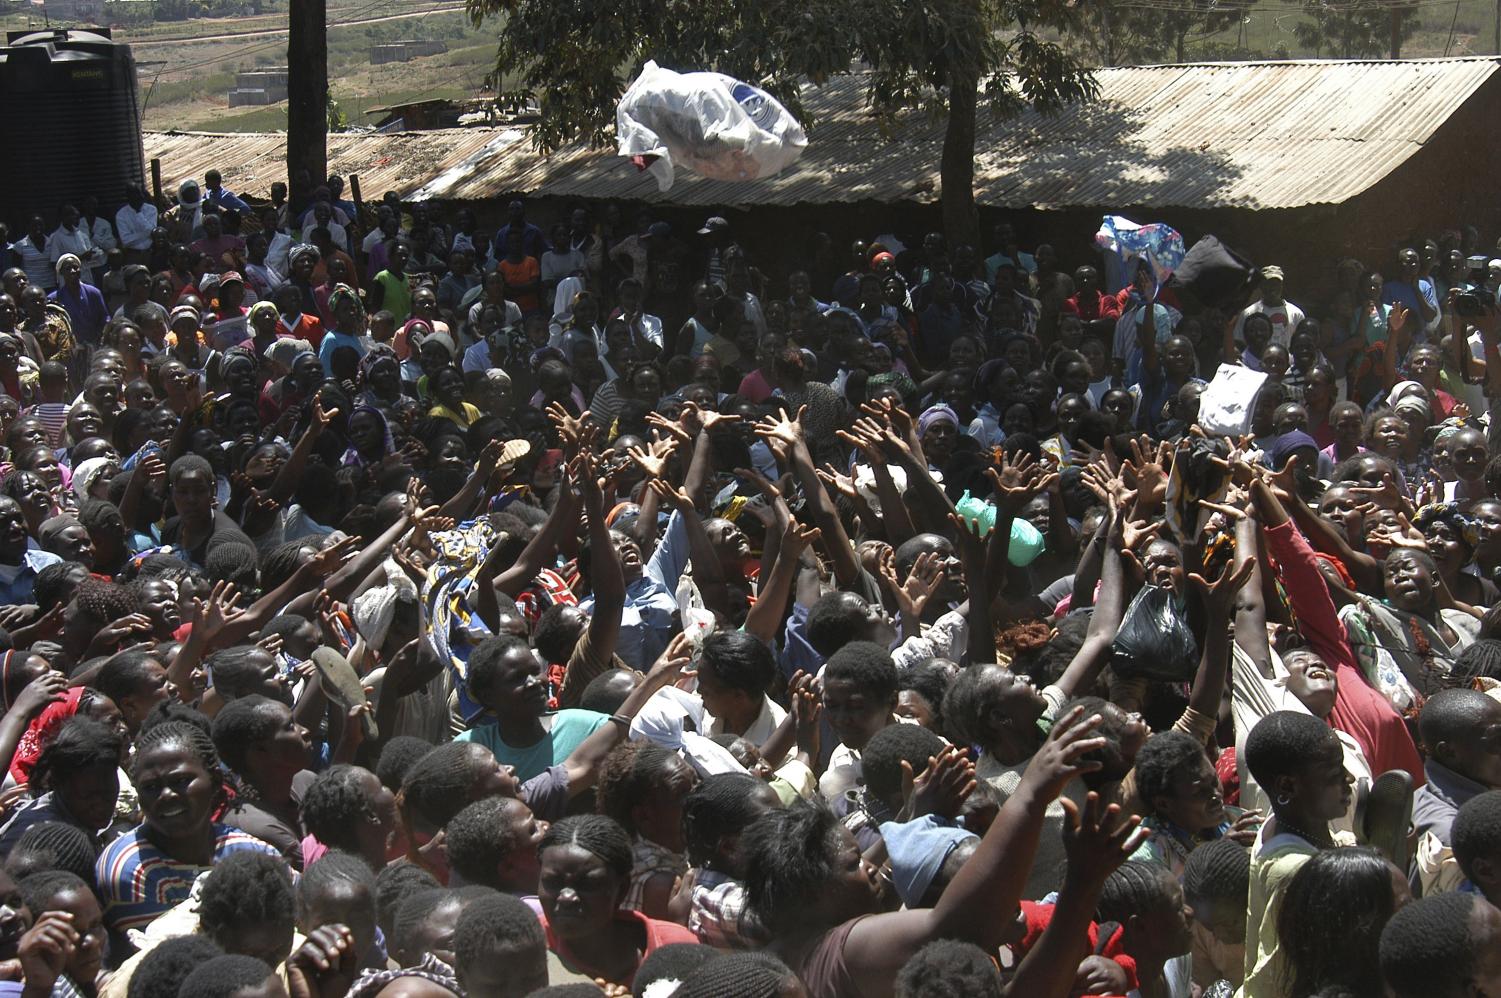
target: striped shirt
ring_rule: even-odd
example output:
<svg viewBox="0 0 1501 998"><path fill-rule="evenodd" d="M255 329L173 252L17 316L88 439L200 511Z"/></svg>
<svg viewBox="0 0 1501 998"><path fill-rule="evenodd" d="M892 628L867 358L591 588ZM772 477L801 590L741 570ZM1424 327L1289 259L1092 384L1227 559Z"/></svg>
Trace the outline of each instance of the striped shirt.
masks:
<svg viewBox="0 0 1501 998"><path fill-rule="evenodd" d="M188 898L195 879L210 868L173 859L150 842L145 835L143 826L139 826L106 846L96 863L97 891L104 907L103 915L106 926L115 933L142 929L163 913ZM214 864L237 851L259 851L280 857L275 848L232 826L215 824Z"/></svg>

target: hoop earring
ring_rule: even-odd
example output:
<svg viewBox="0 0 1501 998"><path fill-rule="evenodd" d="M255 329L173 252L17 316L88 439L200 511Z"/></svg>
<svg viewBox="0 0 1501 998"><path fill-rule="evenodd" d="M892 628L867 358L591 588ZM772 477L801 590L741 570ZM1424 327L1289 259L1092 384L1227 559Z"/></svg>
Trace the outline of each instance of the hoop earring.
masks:
<svg viewBox="0 0 1501 998"><path fill-rule="evenodd" d="M1285 794L1280 794L1276 799L1276 803L1280 806L1287 806L1291 801L1291 797Z"/></svg>

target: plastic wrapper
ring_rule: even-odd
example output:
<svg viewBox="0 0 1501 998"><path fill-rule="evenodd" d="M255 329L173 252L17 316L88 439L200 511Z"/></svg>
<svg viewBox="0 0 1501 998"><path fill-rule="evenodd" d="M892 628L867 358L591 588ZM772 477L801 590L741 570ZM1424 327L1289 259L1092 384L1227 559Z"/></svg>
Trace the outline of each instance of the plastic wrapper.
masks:
<svg viewBox="0 0 1501 998"><path fill-rule="evenodd" d="M776 100L758 87L712 72L677 73L649 61L618 103L616 125L619 155L631 158L655 178L660 191L671 188L678 165L715 180L740 181L772 176L796 161L808 144L805 132L795 118Z"/></svg>
<svg viewBox="0 0 1501 998"><path fill-rule="evenodd" d="M1112 645L1111 667L1122 679L1142 678L1150 681L1183 682L1191 680L1197 671L1199 651L1194 637L1172 591L1162 587L1147 585L1138 592L1125 612L1120 628Z"/></svg>

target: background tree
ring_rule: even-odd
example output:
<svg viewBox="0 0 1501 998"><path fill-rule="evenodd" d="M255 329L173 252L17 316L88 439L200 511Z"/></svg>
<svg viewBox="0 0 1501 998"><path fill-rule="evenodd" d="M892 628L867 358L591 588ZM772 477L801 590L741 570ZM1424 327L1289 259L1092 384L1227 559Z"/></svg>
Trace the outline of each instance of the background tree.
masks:
<svg viewBox="0 0 1501 998"><path fill-rule="evenodd" d="M1389 0L1304 0L1303 7L1306 16L1297 23L1294 30L1300 44L1313 50L1315 55L1343 58L1383 57L1399 58L1401 44L1411 37L1418 26L1417 8L1393 3Z"/></svg>
<svg viewBox="0 0 1501 998"><path fill-rule="evenodd" d="M550 0L469 0L468 11L476 27L491 18L499 25L499 45L493 79L502 104L516 109L534 101L540 112L533 139L545 151L579 139L601 146L612 142L615 104L646 58L680 71L713 70L764 86L809 128L817 128L798 98L798 85L850 72L856 59L870 66L869 106L888 121L900 113L921 107L947 116L941 170L943 224L952 241L977 243L978 223L973 194L974 145L978 113L1011 115L1029 106L1047 111L1096 94L1090 71L1042 30L1075 30L1075 13L1067 0L586 0L569 5Z"/></svg>
<svg viewBox="0 0 1501 998"><path fill-rule="evenodd" d="M1188 44L1191 39L1209 37L1231 29L1254 5L1254 0L1101 0L1083 7L1085 22L1091 29L1085 36L1095 57L1105 65L1128 65L1170 61L1181 63L1188 60Z"/></svg>

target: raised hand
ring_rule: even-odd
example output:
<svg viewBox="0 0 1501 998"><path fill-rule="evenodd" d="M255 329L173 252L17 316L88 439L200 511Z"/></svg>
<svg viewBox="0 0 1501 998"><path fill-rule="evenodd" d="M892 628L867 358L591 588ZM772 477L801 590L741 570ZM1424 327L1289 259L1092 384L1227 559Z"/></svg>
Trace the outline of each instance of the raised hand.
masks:
<svg viewBox="0 0 1501 998"><path fill-rule="evenodd" d="M545 411L549 419L553 422L564 450L571 453L580 449L585 444L586 423L591 413L587 409L576 419L559 402L553 402L548 405Z"/></svg>
<svg viewBox="0 0 1501 998"><path fill-rule="evenodd" d="M958 816L965 802L976 787L975 768L962 749L947 745L937 756L929 758L927 766L922 773L914 776L911 764L903 759L901 763L903 774L903 790L907 809L912 818L933 814L952 819Z"/></svg>
<svg viewBox="0 0 1501 998"><path fill-rule="evenodd" d="M648 676L648 682L657 682L661 686L672 685L685 671L693 672L693 664L692 641L687 631L679 631L673 638L652 666Z"/></svg>
<svg viewBox="0 0 1501 998"><path fill-rule="evenodd" d="M285 963L289 998L338 998L346 993L358 970L359 957L352 932L343 924L331 924L318 927L311 932L304 943Z"/></svg>
<svg viewBox="0 0 1501 998"><path fill-rule="evenodd" d="M331 574L356 557L363 541L361 537L344 537L313 555L309 561L312 571L321 578Z"/></svg>
<svg viewBox="0 0 1501 998"><path fill-rule="evenodd" d="M814 677L798 670L793 676L788 685L789 706L797 729L796 740L799 751L804 752L811 758L816 759L819 755L821 731L819 723L822 711L821 699Z"/></svg>
<svg viewBox="0 0 1501 998"><path fill-rule="evenodd" d="M796 559L801 556L802 552L813 546L821 538L821 529L814 527L805 527L794 519L789 521L783 532L781 544L781 550L787 557Z"/></svg>
<svg viewBox="0 0 1501 998"><path fill-rule="evenodd" d="M81 940L74 926L72 912L48 911L40 915L32 927L20 940L18 954L28 990L35 988L40 993L47 992L62 974L73 957Z"/></svg>
<svg viewBox="0 0 1501 998"><path fill-rule="evenodd" d="M853 478L840 472L832 465L826 465L822 468L816 469L817 478L827 487L838 493L853 499L859 498L859 493Z"/></svg>
<svg viewBox="0 0 1501 998"><path fill-rule="evenodd" d="M1083 707L1075 707L1058 719L1042 746L1033 757L1022 779L1022 786L1034 792L1041 801L1050 802L1058 797L1069 780L1100 769L1103 764L1098 760L1085 757L1102 749L1107 745L1106 739L1094 734L1104 719L1097 714L1086 717Z"/></svg>
<svg viewBox="0 0 1501 998"><path fill-rule="evenodd" d="M894 561L889 569L884 563L881 567L882 578L895 597L903 615L920 619L928 603L943 581L944 574L943 561L936 552L924 552L918 556L905 580L899 583L895 574Z"/></svg>
<svg viewBox="0 0 1501 998"><path fill-rule="evenodd" d="M773 503L781 497L781 492L777 485L766 478L758 471L752 468L734 468L733 473L738 477L755 487L760 494Z"/></svg>
<svg viewBox="0 0 1501 998"><path fill-rule="evenodd" d="M805 404L799 408L795 416L789 418L785 409L779 411L778 415L765 417L755 425L754 431L756 435L770 440L775 439L791 447L795 446L804 439L802 421L808 408Z"/></svg>
<svg viewBox="0 0 1501 998"><path fill-rule="evenodd" d="M33 717L48 705L59 700L69 687L68 679L62 674L49 669L26 686L16 698L10 710L24 717Z"/></svg>
<svg viewBox="0 0 1501 998"><path fill-rule="evenodd" d="M1149 830L1139 828L1140 816L1123 814L1118 804L1104 805L1096 792L1090 791L1082 809L1069 798L1059 800L1067 815L1063 833L1067 864L1067 878L1072 882L1092 886L1100 885L1151 835Z"/></svg>
<svg viewBox="0 0 1501 998"><path fill-rule="evenodd" d="M1198 592L1210 619L1221 620L1230 620L1234 610L1236 597L1249 578L1254 567L1254 560L1246 559L1238 568L1228 564L1212 584L1196 572L1188 575L1189 581Z"/></svg>
<svg viewBox="0 0 1501 998"><path fill-rule="evenodd" d="M1398 510L1405 509L1406 502L1391 473L1387 472L1382 475L1382 482L1380 486L1350 485L1347 490L1354 496L1366 499L1381 508Z"/></svg>
<svg viewBox="0 0 1501 998"><path fill-rule="evenodd" d="M675 487L662 479L658 478L648 482L648 487L656 494L663 505L685 513L694 512L695 508L693 501L686 491Z"/></svg>
<svg viewBox="0 0 1501 998"><path fill-rule="evenodd" d="M154 626L151 620L143 614L133 613L106 624L93 638L89 644L86 657L113 652L118 649L121 643L134 634L149 635Z"/></svg>
<svg viewBox="0 0 1501 998"><path fill-rule="evenodd" d="M646 449L638 447L627 448L627 456L651 479L660 479L666 475L668 459L678 446L677 440L665 439L654 442Z"/></svg>
<svg viewBox="0 0 1501 998"><path fill-rule="evenodd" d="M337 407L325 410L322 404L321 398L315 396L313 401L312 418L309 427L316 427L318 432L326 429L330 422L339 415L340 411Z"/></svg>
<svg viewBox="0 0 1501 998"><path fill-rule="evenodd" d="M693 436L680 422L672 420L657 412L653 411L647 413L646 419L648 426L661 432L667 437L680 443L691 444L693 440Z"/></svg>

